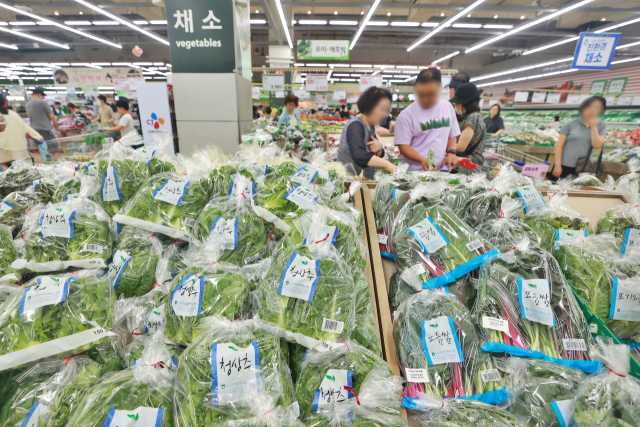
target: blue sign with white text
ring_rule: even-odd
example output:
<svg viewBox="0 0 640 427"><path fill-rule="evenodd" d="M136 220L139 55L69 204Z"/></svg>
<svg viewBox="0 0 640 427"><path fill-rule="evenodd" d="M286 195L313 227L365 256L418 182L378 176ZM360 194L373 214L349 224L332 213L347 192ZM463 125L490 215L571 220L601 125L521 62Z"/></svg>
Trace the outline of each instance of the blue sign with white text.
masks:
<svg viewBox="0 0 640 427"><path fill-rule="evenodd" d="M593 33L581 33L576 48L571 68L576 69L601 70L609 70L620 38L620 33L603 34Z"/></svg>

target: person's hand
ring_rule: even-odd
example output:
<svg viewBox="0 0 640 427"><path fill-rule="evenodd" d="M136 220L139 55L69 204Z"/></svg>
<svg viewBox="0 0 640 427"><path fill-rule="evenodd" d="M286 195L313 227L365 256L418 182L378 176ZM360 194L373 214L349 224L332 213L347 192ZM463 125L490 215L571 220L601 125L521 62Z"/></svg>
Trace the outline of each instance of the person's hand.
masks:
<svg viewBox="0 0 640 427"><path fill-rule="evenodd" d="M599 121L598 117L595 117L586 123L585 124L591 128L597 128Z"/></svg>
<svg viewBox="0 0 640 427"><path fill-rule="evenodd" d="M44 143L44 138L42 137L41 137L37 140L42 143L43 141Z"/></svg>
<svg viewBox="0 0 640 427"><path fill-rule="evenodd" d="M490 138L493 139L498 138L499 134L497 133L492 133L494 134L490 135Z"/></svg>
<svg viewBox="0 0 640 427"><path fill-rule="evenodd" d="M458 163L458 156L455 154L451 153L447 153L446 157L445 158L442 163L441 168L447 165L450 170L454 169L455 165L456 167Z"/></svg>
<svg viewBox="0 0 640 427"><path fill-rule="evenodd" d="M421 163L424 170L427 171L436 170L435 168L430 166L428 159L423 159L423 161Z"/></svg>
<svg viewBox="0 0 640 427"><path fill-rule="evenodd" d="M387 172L393 174L397 168L397 166L395 164L391 163L389 163L385 168Z"/></svg>
<svg viewBox="0 0 640 427"><path fill-rule="evenodd" d="M370 141L364 144L368 146L371 152L378 153L382 150L382 146L380 142L376 139L371 136L370 137Z"/></svg>
<svg viewBox="0 0 640 427"><path fill-rule="evenodd" d="M560 177L562 173L562 167L560 164L556 164L552 172L552 175L557 178L561 178Z"/></svg>

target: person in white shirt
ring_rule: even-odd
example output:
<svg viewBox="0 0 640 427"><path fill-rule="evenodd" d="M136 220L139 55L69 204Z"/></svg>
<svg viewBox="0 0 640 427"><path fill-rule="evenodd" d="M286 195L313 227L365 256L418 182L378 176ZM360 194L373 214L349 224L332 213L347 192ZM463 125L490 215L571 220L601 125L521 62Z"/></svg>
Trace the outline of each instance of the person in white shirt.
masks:
<svg viewBox="0 0 640 427"><path fill-rule="evenodd" d="M7 108L4 97L0 93L0 163L5 170L9 167L14 160L26 158L27 159L31 158L30 154L27 148L27 140L25 136L27 134L37 141L43 141L43 137L23 121L19 114L14 111Z"/></svg>
<svg viewBox="0 0 640 427"><path fill-rule="evenodd" d="M130 132L134 130L134 123L133 118L129 112L129 104L127 100L121 99L116 102L116 106L119 114L121 116L117 125L113 127L109 128L105 128L104 130L113 132L120 131L122 137L123 136Z"/></svg>

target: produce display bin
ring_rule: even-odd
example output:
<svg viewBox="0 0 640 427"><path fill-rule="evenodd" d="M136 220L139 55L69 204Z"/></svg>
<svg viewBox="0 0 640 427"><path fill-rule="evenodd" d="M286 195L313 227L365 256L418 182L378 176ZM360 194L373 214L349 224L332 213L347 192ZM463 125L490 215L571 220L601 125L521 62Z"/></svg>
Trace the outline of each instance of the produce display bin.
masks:
<svg viewBox="0 0 640 427"><path fill-rule="evenodd" d="M598 221L606 210L623 203L628 203L627 199L620 193L604 190L597 191L587 190L569 190L566 205L590 219L590 232L595 231L595 227ZM549 189L541 188L540 191L543 195L547 195Z"/></svg>

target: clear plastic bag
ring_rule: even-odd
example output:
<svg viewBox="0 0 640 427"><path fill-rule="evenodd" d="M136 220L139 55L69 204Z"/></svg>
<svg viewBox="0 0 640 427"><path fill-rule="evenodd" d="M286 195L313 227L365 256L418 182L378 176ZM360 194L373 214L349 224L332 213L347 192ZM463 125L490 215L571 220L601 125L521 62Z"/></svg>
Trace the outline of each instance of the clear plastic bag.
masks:
<svg viewBox="0 0 640 427"><path fill-rule="evenodd" d="M459 216L464 215L464 210L469 199L487 191L491 184L486 178L485 174L477 174L471 176L468 182L459 185L448 190L442 197L443 202L448 206Z"/></svg>
<svg viewBox="0 0 640 427"><path fill-rule="evenodd" d="M626 194L633 193L637 194L640 190L640 158L636 157L631 159L627 162L629 173L622 175L615 183L614 190Z"/></svg>
<svg viewBox="0 0 640 427"><path fill-rule="evenodd" d="M571 181L571 185L575 187L604 187L604 184L598 179L596 175L588 173L580 173L579 176Z"/></svg>
<svg viewBox="0 0 640 427"><path fill-rule="evenodd" d="M503 386L490 353L481 352L482 338L468 310L453 296L439 290L432 290L414 295L403 302L396 311L393 326L393 335L400 367L407 380L404 391L404 406L412 409L422 405L421 398L449 398L479 400L487 403L496 404L507 400L508 394Z"/></svg>
<svg viewBox="0 0 640 427"><path fill-rule="evenodd" d="M220 425L225 421L252 418L273 410L278 407L288 407L294 403L290 373L282 349L279 329L273 325L260 320L231 321L221 317L209 317L202 325L204 330L180 356L175 395L176 415L176 424L185 427Z"/></svg>
<svg viewBox="0 0 640 427"><path fill-rule="evenodd" d="M426 399L427 401L420 409L425 413L411 419L411 425L417 427L455 427L459 426L472 427L524 427L528 425L511 414L500 408L495 406L472 400L464 400L466 401L454 400L444 401L432 399Z"/></svg>
<svg viewBox="0 0 640 427"><path fill-rule="evenodd" d="M20 191L24 191L34 187L34 184L41 180L43 176L41 172L33 165L31 160L23 160L25 159L13 161L11 166L0 177L0 197L4 198L13 192Z"/></svg>
<svg viewBox="0 0 640 427"><path fill-rule="evenodd" d="M159 133L154 133L153 136L155 143L151 145L146 145L135 150L134 160L144 162L149 166L149 175L155 175L159 173L172 172L180 174L185 172L185 167L179 161L176 156L169 154L169 147L173 147L173 133L166 131L162 131Z"/></svg>
<svg viewBox="0 0 640 427"><path fill-rule="evenodd" d="M631 187L625 195L630 202L614 206L603 213L596 226L596 234L612 233L617 238L628 242L630 234L636 233L634 230L640 229L640 196L636 187ZM622 254L624 254L626 249L626 244L622 249Z"/></svg>
<svg viewBox="0 0 640 427"><path fill-rule="evenodd" d="M530 248L526 252L515 250L504 255L501 260L497 260L481 269L480 275L478 297L475 310L480 327L486 339L483 350L498 353L506 352L513 355L550 361L590 373L600 368L600 364L589 360L588 353L591 337L588 324L568 284L564 279L560 265L548 252L535 248Z"/></svg>
<svg viewBox="0 0 640 427"><path fill-rule="evenodd" d="M541 238L537 235L535 231L521 221L520 215L522 211L522 203L512 198L503 198L501 203L500 218L488 220L482 226L478 228L478 232L482 237L486 241L493 247L501 251L523 245L529 244L535 247L539 246L541 242Z"/></svg>
<svg viewBox="0 0 640 427"><path fill-rule="evenodd" d="M111 230L111 220L101 207L91 201L83 198L79 198L56 204L50 205L42 209L33 209L27 214L21 236L25 242L24 252L19 259L14 262L12 267L18 269L26 269L37 272L60 271L69 267L86 268L106 268L106 261L110 259L112 255L113 236Z"/></svg>
<svg viewBox="0 0 640 427"><path fill-rule="evenodd" d="M190 244L187 241L177 240L174 242L164 246L162 257L158 264L156 274L159 283L164 283L172 280L175 276L183 271L186 267L185 259L188 257Z"/></svg>
<svg viewBox="0 0 640 427"><path fill-rule="evenodd" d="M417 293L422 291L422 285L419 278L409 270L402 271L397 269L390 278L388 291L389 303L392 309L392 314L399 305L408 298ZM478 273L474 272L462 277L447 285L440 287L441 290L452 295L466 307L471 311L475 303L479 279L472 277Z"/></svg>
<svg viewBox="0 0 640 427"><path fill-rule="evenodd" d="M26 192L13 192L6 196L0 203L0 224L8 226L12 228L13 237L16 237L22 229L27 213L32 209L42 208L42 205L38 206L40 202L37 197Z"/></svg>
<svg viewBox="0 0 640 427"><path fill-rule="evenodd" d="M10 227L0 224L0 284L17 283L22 280L22 275L20 270L13 269L11 265L18 257L18 253L14 244Z"/></svg>

